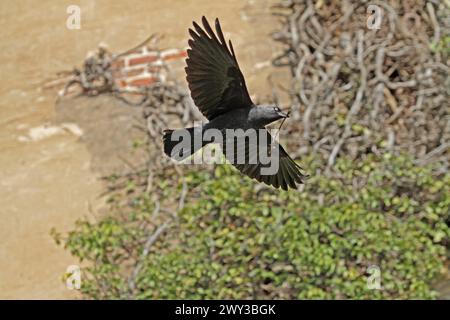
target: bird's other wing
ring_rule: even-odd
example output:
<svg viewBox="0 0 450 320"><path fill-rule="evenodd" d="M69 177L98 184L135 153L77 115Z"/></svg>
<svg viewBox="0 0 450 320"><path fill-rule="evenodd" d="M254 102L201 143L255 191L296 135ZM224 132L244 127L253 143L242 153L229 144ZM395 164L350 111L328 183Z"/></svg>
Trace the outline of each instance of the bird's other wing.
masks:
<svg viewBox="0 0 450 320"><path fill-rule="evenodd" d="M263 134L266 134L266 139L267 143L259 143L259 136L257 145L253 149L249 147L250 142L249 139L238 139L234 138L234 153L230 155L230 150L227 151L225 143L230 143L230 138L225 138L222 148L226 158L242 173L258 181L277 188L281 188L286 191L290 188L296 188L296 184L303 184L307 176L301 173L302 168L291 158L280 144L272 138L269 132L264 129L260 129ZM267 148L266 154L272 154L272 149L278 147L278 157L279 163L277 173L266 175L261 170L262 168L270 166L267 164L262 164L259 157L260 153L259 148L263 147ZM237 163L237 155L245 153L245 161L241 164Z"/></svg>
<svg viewBox="0 0 450 320"><path fill-rule="evenodd" d="M188 41L190 47L187 51L188 57L186 60L187 66L185 69L187 75L187 79L193 100L205 117L210 120L221 114L226 112L233 108L247 107L253 105L247 89L243 75L239 67L232 45L230 40L228 47L224 38L218 18L215 22L216 35L203 15L202 20L203 30L197 23L193 22L195 31L189 28L190 36L193 38Z"/></svg>

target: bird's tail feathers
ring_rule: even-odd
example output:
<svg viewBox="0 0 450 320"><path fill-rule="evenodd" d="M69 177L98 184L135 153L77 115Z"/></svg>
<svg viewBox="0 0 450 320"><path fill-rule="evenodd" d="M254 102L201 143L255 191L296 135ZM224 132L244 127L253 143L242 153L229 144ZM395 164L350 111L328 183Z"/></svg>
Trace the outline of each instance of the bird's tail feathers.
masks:
<svg viewBox="0 0 450 320"><path fill-rule="evenodd" d="M202 140L202 131L200 127L190 127L192 128L187 128L175 130L168 129L164 131L163 135L164 153L168 156L178 161L182 161L193 154L204 146L205 144Z"/></svg>

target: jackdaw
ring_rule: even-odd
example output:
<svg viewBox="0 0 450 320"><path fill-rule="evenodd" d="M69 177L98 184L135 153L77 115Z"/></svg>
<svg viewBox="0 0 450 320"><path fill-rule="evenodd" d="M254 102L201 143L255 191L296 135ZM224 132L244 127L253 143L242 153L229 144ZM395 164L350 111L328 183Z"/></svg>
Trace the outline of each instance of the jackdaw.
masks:
<svg viewBox="0 0 450 320"><path fill-rule="evenodd" d="M288 114L284 113L276 106L257 106L252 102L246 86L244 77L239 67L231 41L227 45L218 19L215 20L215 34L204 15L202 19L203 29L194 21L193 25L195 30L189 29L189 33L192 38L188 42L190 48L187 51L186 68L187 80L193 101L209 122L201 126L177 130L165 130L163 136L164 152L170 157L181 160L189 156L213 140L205 141L202 137L203 133L209 129L217 129L225 135L231 129L256 129L259 133L257 142L251 141L244 136L231 138L238 142L231 152L224 144L229 140L226 136L222 142L222 150L228 160L240 171L248 176L273 187L285 189L296 188L296 183L303 184L306 176L301 173L301 168L271 136L264 126L280 119L287 118ZM276 149L277 170L269 174L264 172L265 164L255 154L264 151L270 156ZM181 152L176 151L182 131L187 132L192 138L189 148L184 148ZM242 151L244 147L244 162L236 161L235 155ZM200 137L201 142L196 144L193 142ZM261 139L267 142L262 144Z"/></svg>

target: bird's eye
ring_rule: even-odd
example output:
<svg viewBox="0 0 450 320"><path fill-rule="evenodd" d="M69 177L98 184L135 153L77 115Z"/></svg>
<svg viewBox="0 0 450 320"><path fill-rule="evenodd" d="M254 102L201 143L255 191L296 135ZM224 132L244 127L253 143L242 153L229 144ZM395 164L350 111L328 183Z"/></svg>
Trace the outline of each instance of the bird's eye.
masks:
<svg viewBox="0 0 450 320"><path fill-rule="evenodd" d="M280 112L281 110L277 107L274 108L276 112Z"/></svg>

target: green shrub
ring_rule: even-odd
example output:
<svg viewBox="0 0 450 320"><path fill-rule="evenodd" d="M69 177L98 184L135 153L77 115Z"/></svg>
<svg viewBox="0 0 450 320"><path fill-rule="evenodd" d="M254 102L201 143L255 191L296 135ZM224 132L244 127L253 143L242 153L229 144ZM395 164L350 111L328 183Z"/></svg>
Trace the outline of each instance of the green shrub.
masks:
<svg viewBox="0 0 450 320"><path fill-rule="evenodd" d="M143 221L149 221L154 206L147 196L138 197L131 212L115 215L97 224L81 222L65 241L66 246L75 256L89 260L81 290L90 298L117 298L130 297L142 299L253 298L348 298L365 299L388 298L434 298L437 294L429 287L432 280L442 272L450 233L446 220L449 216L450 200L450 174L436 176L430 167L416 167L408 157L386 155L381 158L371 156L357 163L342 158L326 176L319 173L324 163L314 158L303 161L312 175L303 191L279 191L268 188L255 189L255 182L239 174L229 165L217 166L213 172L201 171L192 172L185 179L188 185L185 208L178 212L178 217L152 247L146 257L142 257L143 246L148 234L142 231ZM381 290L367 289L368 268L372 265L379 266L381 273ZM181 183L170 194L181 190ZM129 286L131 277L135 286Z"/></svg>

